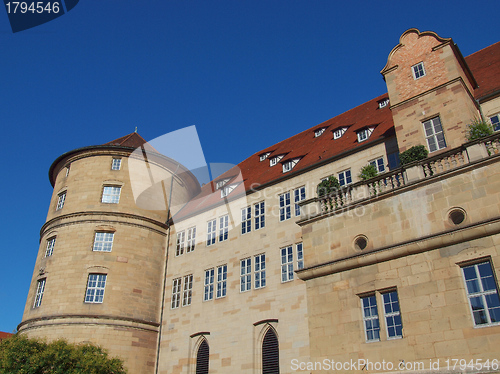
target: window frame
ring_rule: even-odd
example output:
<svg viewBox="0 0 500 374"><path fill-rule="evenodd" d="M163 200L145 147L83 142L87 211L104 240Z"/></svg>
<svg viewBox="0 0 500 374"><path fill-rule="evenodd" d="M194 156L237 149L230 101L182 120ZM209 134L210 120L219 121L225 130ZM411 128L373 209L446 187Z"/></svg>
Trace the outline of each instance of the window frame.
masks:
<svg viewBox="0 0 500 374"><path fill-rule="evenodd" d="M92 248L93 253L94 252L111 252L114 240L114 232L106 231L96 231L94 235L94 240ZM103 237L104 240L99 240L98 242L98 235L101 234L105 234ZM96 244L99 244L102 243L102 249L96 249ZM109 249L110 250L104 249L106 246L106 244L110 244ZM106 236L108 239L110 234L112 240L106 240Z"/></svg>
<svg viewBox="0 0 500 374"><path fill-rule="evenodd" d="M217 218L207 221L207 235L206 246L210 246L215 244L217 237Z"/></svg>
<svg viewBox="0 0 500 374"><path fill-rule="evenodd" d="M412 66L411 68L414 80L417 80L425 76L426 76L426 72L423 61L420 62Z"/></svg>
<svg viewBox="0 0 500 374"><path fill-rule="evenodd" d="M103 302L105 290L107 279L107 274L97 273L89 273L88 277L86 290L85 294L84 303L89 304L102 304ZM95 286L91 286L91 282L95 282ZM95 275L95 281L91 280ZM89 293L89 291L93 291L93 293ZM103 283L103 285L99 284Z"/></svg>
<svg viewBox="0 0 500 374"><path fill-rule="evenodd" d="M338 128L334 130L332 130L333 135L333 139L336 140L341 138L344 134L346 132L347 128L343 127L342 128Z"/></svg>
<svg viewBox="0 0 500 374"><path fill-rule="evenodd" d="M246 257L248 258L241 259L240 262L240 293L247 292L251 290L252 286L252 264L251 257Z"/></svg>
<svg viewBox="0 0 500 374"><path fill-rule="evenodd" d="M296 258L297 266L297 270L300 270L304 268L303 246L303 244L301 241L300 243L296 243L296 254L297 260Z"/></svg>
<svg viewBox="0 0 500 374"><path fill-rule="evenodd" d="M294 205L295 215L296 217L301 215L301 211L300 206L298 203L306 199L306 186L302 186L295 189L294 190Z"/></svg>
<svg viewBox="0 0 500 374"><path fill-rule="evenodd" d="M215 272L214 268L210 268L205 270L204 287L204 292L203 301L209 301L214 299L214 293L215 285L214 287L215 276Z"/></svg>
<svg viewBox="0 0 500 374"><path fill-rule="evenodd" d="M241 209L242 218L241 223L241 234L243 235L247 233L251 232L252 224L252 206L248 206L246 207Z"/></svg>
<svg viewBox="0 0 500 374"><path fill-rule="evenodd" d="M257 230L261 229L265 227L265 201L262 201L255 204L254 205L254 218L255 230Z"/></svg>
<svg viewBox="0 0 500 374"><path fill-rule="evenodd" d="M42 278L42 279L37 280L37 288L35 293L35 297L33 305L33 308L37 308L41 306L46 284L46 278Z"/></svg>
<svg viewBox="0 0 500 374"><path fill-rule="evenodd" d="M422 122L425 137L429 152L430 153L436 152L441 150L447 148L447 144L442 123L439 114ZM426 128L426 124L430 124L432 130L432 134L428 135L427 129ZM436 133L436 125L435 123L436 119L441 130ZM432 150L430 140L432 139L436 148L436 149ZM440 139L444 145L445 146L440 146ZM440 138L439 135L441 135L441 140Z"/></svg>
<svg viewBox="0 0 500 374"><path fill-rule="evenodd" d="M255 255L254 258L254 287L256 290L259 289L266 287L266 260L265 253L260 253L262 254ZM256 260L259 259L258 261ZM259 281L259 286L258 284Z"/></svg>
<svg viewBox="0 0 500 374"><path fill-rule="evenodd" d="M58 194L58 198L56 206L56 211L61 210L64 206L66 198L67 192L68 191L63 191Z"/></svg>
<svg viewBox="0 0 500 374"><path fill-rule="evenodd" d="M375 292L370 294L364 295L360 297L361 303L361 309L362 313L365 342L368 343L381 341L380 332L380 322L377 301L377 297ZM378 326L374 328L372 325L368 330L367 322L373 323L373 321L377 321ZM373 333L373 332L377 332L378 336L376 337L369 338L369 331ZM370 315L367 316L366 311L368 308L370 311ZM373 314L372 310L373 306L375 309L375 313ZM365 300L368 300L368 305L365 305ZM370 304L373 299L374 304Z"/></svg>
<svg viewBox="0 0 500 374"><path fill-rule="evenodd" d="M175 255L176 257L180 256L184 254L185 244L186 235L184 230L181 231L176 234L176 248Z"/></svg>
<svg viewBox="0 0 500 374"><path fill-rule="evenodd" d="M104 185L103 187L101 199L101 203L110 204L118 204L120 199L121 193L121 188L123 187L116 185Z"/></svg>
<svg viewBox="0 0 500 374"><path fill-rule="evenodd" d="M337 177L339 182L340 187L347 186L351 184L352 184L352 176L351 169L349 168L337 173ZM349 180L347 183L345 182L348 180ZM348 177L347 175L348 172ZM342 179L341 177L342 174Z"/></svg>
<svg viewBox="0 0 500 374"><path fill-rule="evenodd" d="M121 158L112 158L111 170L116 171L117 171L121 170L121 166L122 160Z"/></svg>
<svg viewBox="0 0 500 374"><path fill-rule="evenodd" d="M383 156L381 156L368 162L369 164L374 166L377 170L377 174L378 172L380 174L385 173L386 169Z"/></svg>
<svg viewBox="0 0 500 374"><path fill-rule="evenodd" d="M281 270L281 283L289 282L294 280L294 262L293 249L293 245L291 245L280 248Z"/></svg>
<svg viewBox="0 0 500 374"><path fill-rule="evenodd" d="M221 242L228 240L229 224L229 215L227 214L220 217L219 218L218 237L218 241Z"/></svg>
<svg viewBox="0 0 500 374"><path fill-rule="evenodd" d="M180 307L181 294L182 288L182 277L179 277L172 280L172 292L171 305L171 309L176 309Z"/></svg>
<svg viewBox="0 0 500 374"><path fill-rule="evenodd" d="M495 132L500 131L500 113L498 113L491 116L488 116L489 119L493 129Z"/></svg>
<svg viewBox="0 0 500 374"><path fill-rule="evenodd" d="M56 241L57 236L50 236L46 241L46 249L44 258L45 257L50 257L52 256Z"/></svg>
<svg viewBox="0 0 500 374"><path fill-rule="evenodd" d="M183 285L182 294L182 307L188 306L191 305L192 299L193 279L193 275L194 274L184 275L182 285Z"/></svg>
<svg viewBox="0 0 500 374"><path fill-rule="evenodd" d="M399 298L397 290L388 290L380 293L382 297L382 301L384 317L386 336L387 340L391 340L400 339L403 337L402 329L403 329ZM396 299L395 300L391 299L389 303L386 302L386 296L391 297L391 295L395 295ZM395 335L391 336L389 332L392 327L395 331ZM391 312L387 312L387 305L390 305L392 310ZM393 305L397 305L397 311L394 312ZM388 323L391 318L395 322L390 324ZM394 320L399 317L399 325ZM397 326L400 326L400 334L397 333L398 329Z"/></svg>
<svg viewBox="0 0 500 374"><path fill-rule="evenodd" d="M291 196L290 191L288 191L281 194L279 196L279 206L280 212L279 221L282 222L291 219L292 215L291 214Z"/></svg>
<svg viewBox="0 0 500 374"><path fill-rule="evenodd" d="M196 246L196 226L194 226L187 229L186 238L186 242L185 251L186 253L190 253L194 251Z"/></svg>
<svg viewBox="0 0 500 374"><path fill-rule="evenodd" d="M223 264L225 265L218 266L217 269L216 290L216 299L224 298L227 294L227 264Z"/></svg>

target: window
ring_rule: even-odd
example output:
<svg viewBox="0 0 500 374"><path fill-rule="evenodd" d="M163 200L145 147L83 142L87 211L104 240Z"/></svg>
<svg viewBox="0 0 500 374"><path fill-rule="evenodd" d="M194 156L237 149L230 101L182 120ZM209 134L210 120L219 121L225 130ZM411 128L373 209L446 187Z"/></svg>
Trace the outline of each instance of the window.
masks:
<svg viewBox="0 0 500 374"><path fill-rule="evenodd" d="M254 205L255 210L254 208L255 216L254 215L255 222L255 230L257 230L265 227L265 205L264 201L263 201Z"/></svg>
<svg viewBox="0 0 500 374"><path fill-rule="evenodd" d="M400 165L399 152L395 152L395 153L388 154L388 159L389 169L392 170L399 167Z"/></svg>
<svg viewBox="0 0 500 374"><path fill-rule="evenodd" d="M266 152L268 153L261 154L259 157L261 162L265 160L269 156L271 152Z"/></svg>
<svg viewBox="0 0 500 374"><path fill-rule="evenodd" d="M285 155L280 155L276 156L270 159L270 165L271 167L276 165L284 156Z"/></svg>
<svg viewBox="0 0 500 374"><path fill-rule="evenodd" d="M341 138L344 133L346 132L347 128L345 127L343 128L339 128L333 131L333 137L335 140Z"/></svg>
<svg viewBox="0 0 500 374"><path fill-rule="evenodd" d="M182 307L191 305L192 294L193 280L193 274L184 276L183 289L183 294Z"/></svg>
<svg viewBox="0 0 500 374"><path fill-rule="evenodd" d="M283 282L287 282L293 280L294 276L293 267L293 249L292 245L287 247L281 249L281 271L282 277L281 281Z"/></svg>
<svg viewBox="0 0 500 374"><path fill-rule="evenodd" d="M380 328L378 314L376 299L375 294L362 298L363 323L365 328L366 340L367 342L376 341L380 341Z"/></svg>
<svg viewBox="0 0 500 374"><path fill-rule="evenodd" d="M241 233L243 234L247 233L251 231L251 207L249 206L247 207L242 209L242 220Z"/></svg>
<svg viewBox="0 0 500 374"><path fill-rule="evenodd" d="M299 270L304 268L303 249L303 245L302 243L298 243L297 245L296 243L297 259L297 269L299 269Z"/></svg>
<svg viewBox="0 0 500 374"><path fill-rule="evenodd" d="M286 192L286 193L279 195L280 211L280 221L282 221L287 220L291 218L290 194L290 192Z"/></svg>
<svg viewBox="0 0 500 374"><path fill-rule="evenodd" d="M279 344L277 336L273 329L269 328L264 337L262 345L262 374L280 374L279 361Z"/></svg>
<svg viewBox="0 0 500 374"><path fill-rule="evenodd" d="M250 290L251 288L251 258L247 258L240 261L240 292L244 292Z"/></svg>
<svg viewBox="0 0 500 374"><path fill-rule="evenodd" d="M475 326L486 326L500 323L500 302L498 288L493 272L491 263L488 261L467 266L462 268L468 298L471 311Z"/></svg>
<svg viewBox="0 0 500 374"><path fill-rule="evenodd" d="M103 274L89 274L87 287L85 299L85 303L102 303L103 299L106 281L107 275Z"/></svg>
<svg viewBox="0 0 500 374"><path fill-rule="evenodd" d="M58 195L58 199L56 207L56 211L62 209L64 205L66 196L66 192L63 192Z"/></svg>
<svg viewBox="0 0 500 374"><path fill-rule="evenodd" d="M93 247L93 251L111 252L113 243L114 235L114 233L110 232L96 232L95 235Z"/></svg>
<svg viewBox="0 0 500 374"><path fill-rule="evenodd" d="M255 263L255 289L257 289L262 288L266 286L266 267L265 254L261 254L254 257Z"/></svg>
<svg viewBox="0 0 500 374"><path fill-rule="evenodd" d="M112 160L112 164L111 169L114 170L120 170L121 168L121 158L113 158Z"/></svg>
<svg viewBox="0 0 500 374"><path fill-rule="evenodd" d="M352 183L351 171L350 172L350 169L338 173L338 178L339 184L340 186L344 186Z"/></svg>
<svg viewBox="0 0 500 374"><path fill-rule="evenodd" d="M384 307L384 314L386 325L387 339L402 338L402 323L397 292L392 290L391 292L383 293L382 295Z"/></svg>
<svg viewBox="0 0 500 374"><path fill-rule="evenodd" d="M234 184L232 185L226 186L221 189L221 198L227 197L236 187L236 185Z"/></svg>
<svg viewBox="0 0 500 374"><path fill-rule="evenodd" d="M285 161L282 165L283 169L283 173L285 173L291 171L300 160L300 158L295 158L296 159Z"/></svg>
<svg viewBox="0 0 500 374"><path fill-rule="evenodd" d="M57 237L52 237L47 240L46 250L45 255L45 257L49 257L52 256L54 247L55 246L56 238Z"/></svg>
<svg viewBox="0 0 500 374"><path fill-rule="evenodd" d="M420 78L426 75L423 62L421 62L417 64L413 66L412 65L412 70L413 76L415 80Z"/></svg>
<svg viewBox="0 0 500 374"><path fill-rule="evenodd" d="M70 172L70 166L69 164L66 168L66 171L65 176L68 177Z"/></svg>
<svg viewBox="0 0 500 374"><path fill-rule="evenodd" d="M373 128L366 128L357 132L357 136L358 140L359 143L364 141L368 139L372 133L373 132Z"/></svg>
<svg viewBox="0 0 500 374"><path fill-rule="evenodd" d="M172 292L171 308L174 309L179 307L180 306L181 286L181 278L175 278L177 279L173 279Z"/></svg>
<svg viewBox="0 0 500 374"><path fill-rule="evenodd" d="M175 255L178 256L182 255L184 253L185 241L185 233L186 232L182 231L178 233L177 232L176 251Z"/></svg>
<svg viewBox="0 0 500 374"><path fill-rule="evenodd" d="M212 269L205 270L204 291L204 301L213 300L214 290L214 268L210 268Z"/></svg>
<svg viewBox="0 0 500 374"><path fill-rule="evenodd" d="M187 236L186 253L190 253L190 252L194 251L196 242L196 227L192 227L187 230Z"/></svg>
<svg viewBox="0 0 500 374"><path fill-rule="evenodd" d="M385 172L385 168L384 161L383 157L380 157L380 158L370 161L369 164L373 165L376 169L378 173L383 173Z"/></svg>
<svg viewBox="0 0 500 374"><path fill-rule="evenodd" d="M42 279L37 281L37 287L33 308L37 308L38 307L41 305L44 291L46 282L46 279Z"/></svg>
<svg viewBox="0 0 500 374"><path fill-rule="evenodd" d="M216 296L217 298L221 298L226 296L227 270L227 265L223 265L218 267L217 268L217 287Z"/></svg>
<svg viewBox="0 0 500 374"><path fill-rule="evenodd" d="M209 346L206 340L204 338L198 349L196 359L196 365L195 374L208 374L209 372Z"/></svg>
<svg viewBox="0 0 500 374"><path fill-rule="evenodd" d="M327 127L322 127L324 128L316 129L314 133L315 137L319 137L320 136L325 132L326 128Z"/></svg>
<svg viewBox="0 0 500 374"><path fill-rule="evenodd" d="M295 213L295 216L300 216L301 214L300 206L298 203L301 201L305 200L306 197L305 186L301 187L300 187L294 190Z"/></svg>
<svg viewBox="0 0 500 374"><path fill-rule="evenodd" d="M429 152L433 152L441 149L446 148L446 144L444 136L442 127L439 116L431 119L423 123L427 142L429 148Z"/></svg>
<svg viewBox="0 0 500 374"><path fill-rule="evenodd" d="M209 246L215 244L216 238L216 219L212 219L214 220L208 221L207 226L207 246Z"/></svg>
<svg viewBox="0 0 500 374"><path fill-rule="evenodd" d="M228 239L228 228L229 216L227 215L225 215L219 218L219 243Z"/></svg>
<svg viewBox="0 0 500 374"><path fill-rule="evenodd" d="M101 203L112 203L117 204L119 201L120 197L121 187L117 186L104 186L103 191Z"/></svg>
<svg viewBox="0 0 500 374"><path fill-rule="evenodd" d="M220 189L231 179L227 178L226 179L220 180L216 182L216 189Z"/></svg>
<svg viewBox="0 0 500 374"><path fill-rule="evenodd" d="M495 131L499 131L500 129L500 114L496 114L496 115L489 117L494 130Z"/></svg>
<svg viewBox="0 0 500 374"><path fill-rule="evenodd" d="M380 109L386 107L389 103L389 99L386 99L382 100L378 102L379 108Z"/></svg>

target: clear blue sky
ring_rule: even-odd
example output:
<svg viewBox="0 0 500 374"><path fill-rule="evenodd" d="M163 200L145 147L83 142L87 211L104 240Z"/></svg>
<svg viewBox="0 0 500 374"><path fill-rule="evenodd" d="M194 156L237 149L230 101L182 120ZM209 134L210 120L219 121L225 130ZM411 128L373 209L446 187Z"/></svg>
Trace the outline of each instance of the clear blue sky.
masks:
<svg viewBox="0 0 500 374"><path fill-rule="evenodd" d="M13 35L5 12L0 8L0 72L0 120L5 147L1 187L2 229L0 284L0 331L12 332L21 321L39 244L39 231L45 220L52 191L47 175L49 166L62 153L84 146L104 143L137 130L147 140L186 126L196 125L207 161L236 163L266 147L330 118L385 92L386 88L380 72L402 33L409 28L434 31L444 37L452 37L465 56L499 41L498 16L500 12L500 1L434 1L405 2L309 0L178 0L82 0L72 11L54 21Z"/></svg>

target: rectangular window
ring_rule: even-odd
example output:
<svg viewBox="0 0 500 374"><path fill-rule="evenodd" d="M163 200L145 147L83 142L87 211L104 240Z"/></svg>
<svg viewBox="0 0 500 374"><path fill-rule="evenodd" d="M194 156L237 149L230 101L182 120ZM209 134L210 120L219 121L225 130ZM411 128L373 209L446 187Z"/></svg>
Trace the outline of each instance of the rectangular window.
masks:
<svg viewBox="0 0 500 374"><path fill-rule="evenodd" d="M56 210L59 210L63 208L65 201L66 196L66 192L65 192L58 194L58 199L56 207Z"/></svg>
<svg viewBox="0 0 500 374"><path fill-rule="evenodd" d="M290 192L286 192L286 193L279 195L280 211L280 221L282 221L287 220L291 218L290 194Z"/></svg>
<svg viewBox="0 0 500 374"><path fill-rule="evenodd" d="M68 177L70 172L70 166L69 164L66 168L66 172L65 176Z"/></svg>
<svg viewBox="0 0 500 374"><path fill-rule="evenodd" d="M333 136L334 140L341 138L344 133L346 132L347 128L340 128L333 131Z"/></svg>
<svg viewBox="0 0 500 374"><path fill-rule="evenodd" d="M228 239L228 228L229 216L227 215L225 215L219 218L219 243Z"/></svg>
<svg viewBox="0 0 500 374"><path fill-rule="evenodd" d="M227 265L223 265L218 267L217 268L217 291L216 296L217 298L221 298L226 296L227 271Z"/></svg>
<svg viewBox="0 0 500 374"><path fill-rule="evenodd" d="M494 131L499 131L500 129L500 114L497 114L488 118L490 119Z"/></svg>
<svg viewBox="0 0 500 374"><path fill-rule="evenodd" d="M378 173L383 173L385 172L385 168L384 161L383 157L380 157L380 158L370 161L369 164L374 166L377 170Z"/></svg>
<svg viewBox="0 0 500 374"><path fill-rule="evenodd" d="M121 168L121 158L113 158L112 161L112 165L111 169L114 170L120 170Z"/></svg>
<svg viewBox="0 0 500 374"><path fill-rule="evenodd" d="M209 246L215 244L216 238L216 219L212 219L214 220L208 221L207 226L207 246Z"/></svg>
<svg viewBox="0 0 500 374"><path fill-rule="evenodd" d="M187 235L186 252L189 253L193 251L194 251L196 242L196 227L192 227L187 230Z"/></svg>
<svg viewBox="0 0 500 374"><path fill-rule="evenodd" d="M251 231L251 207L249 206L247 207L242 209L242 220L241 233L243 234L247 233Z"/></svg>
<svg viewBox="0 0 500 374"><path fill-rule="evenodd" d="M420 78L426 75L423 62L421 62L417 64L413 66L412 65L412 70L413 76L415 80Z"/></svg>
<svg viewBox="0 0 500 374"><path fill-rule="evenodd" d="M181 286L181 278L175 278L177 279L173 279L172 292L171 308L174 309L179 307L180 306Z"/></svg>
<svg viewBox="0 0 500 374"><path fill-rule="evenodd" d="M362 303L363 321L366 337L366 342L376 341L380 341L380 329L376 298L375 294L369 296L361 298Z"/></svg>
<svg viewBox="0 0 500 374"><path fill-rule="evenodd" d="M255 226L255 230L257 230L265 227L265 205L264 201L263 201L254 205L255 210L254 208L255 216L254 214Z"/></svg>
<svg viewBox="0 0 500 374"><path fill-rule="evenodd" d="M255 289L257 289L262 288L266 286L266 267L265 254L261 254L254 257L255 263Z"/></svg>
<svg viewBox="0 0 500 374"><path fill-rule="evenodd" d="M489 261L467 266L462 268L468 298L471 311L475 326L483 326L494 325L500 323L500 304L499 293L492 267Z"/></svg>
<svg viewBox="0 0 500 374"><path fill-rule="evenodd" d="M37 288L34 302L33 307L34 308L36 308L40 306L42 302L43 295L45 287L46 279L42 279L37 281Z"/></svg>
<svg viewBox="0 0 500 374"><path fill-rule="evenodd" d="M402 323L397 292L392 290L391 292L383 293L382 295L384 307L384 314L386 325L387 339L402 338Z"/></svg>
<svg viewBox="0 0 500 374"><path fill-rule="evenodd" d="M204 291L204 301L206 301L213 300L214 290L214 268L210 268L212 269L205 270Z"/></svg>
<svg viewBox="0 0 500 374"><path fill-rule="evenodd" d="M85 299L85 303L102 303L105 289L107 275L103 274L89 274L87 287Z"/></svg>
<svg viewBox="0 0 500 374"><path fill-rule="evenodd" d="M400 165L399 152L395 152L395 153L388 154L388 159L389 169L392 170L399 167Z"/></svg>
<svg viewBox="0 0 500 374"><path fill-rule="evenodd" d="M47 244L46 248L45 257L49 257L52 256L56 240L56 237L52 237L47 240Z"/></svg>
<svg viewBox="0 0 500 374"><path fill-rule="evenodd" d="M297 245L296 243L297 261L297 269L299 269L299 270L304 268L303 249L303 245L302 243L298 243Z"/></svg>
<svg viewBox="0 0 500 374"><path fill-rule="evenodd" d="M358 132L357 133L358 142L362 142L368 139L368 131L369 130L365 129Z"/></svg>
<svg viewBox="0 0 500 374"><path fill-rule="evenodd" d="M119 203L121 188L122 187L116 186L104 186L103 191L101 203L111 203L115 204Z"/></svg>
<svg viewBox="0 0 500 374"><path fill-rule="evenodd" d="M300 206L298 203L301 201L305 200L306 196L305 186L301 187L300 187L294 190L295 213L295 216L300 216L301 214Z"/></svg>
<svg viewBox="0 0 500 374"><path fill-rule="evenodd" d="M182 307L186 306L191 305L192 294L193 280L193 276L192 274L190 275L184 276L183 289L183 294Z"/></svg>
<svg viewBox="0 0 500 374"><path fill-rule="evenodd" d="M442 127L439 116L431 119L423 123L426 138L429 149L429 152L433 152L441 149L446 148L446 144Z"/></svg>
<svg viewBox="0 0 500 374"><path fill-rule="evenodd" d="M352 183L351 171L350 172L350 169L338 173L338 178L339 184L340 186L344 186Z"/></svg>
<svg viewBox="0 0 500 374"><path fill-rule="evenodd" d="M93 247L93 251L111 252L113 243L114 235L114 233L108 232L96 232L95 235Z"/></svg>
<svg viewBox="0 0 500 374"><path fill-rule="evenodd" d="M294 277L293 267L293 249L292 245L287 247L281 249L281 272L282 276L281 281L284 282L292 281Z"/></svg>
<svg viewBox="0 0 500 374"><path fill-rule="evenodd" d="M240 261L240 292L244 292L250 290L251 288L251 258L247 258Z"/></svg>
<svg viewBox="0 0 500 374"><path fill-rule="evenodd" d="M182 231L177 233L176 247L176 251L175 255L178 256L182 255L184 253L185 241L185 231Z"/></svg>

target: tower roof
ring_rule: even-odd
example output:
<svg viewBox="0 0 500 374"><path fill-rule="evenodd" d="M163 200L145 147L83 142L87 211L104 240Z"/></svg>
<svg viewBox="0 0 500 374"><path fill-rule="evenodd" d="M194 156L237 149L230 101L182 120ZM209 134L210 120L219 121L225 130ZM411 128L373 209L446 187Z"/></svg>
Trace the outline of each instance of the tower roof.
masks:
<svg viewBox="0 0 500 374"><path fill-rule="evenodd" d="M141 146L146 143L147 143L145 139L140 136L137 132L134 132L127 135L121 137L109 142L103 144L103 145L120 146L126 147L137 148Z"/></svg>

